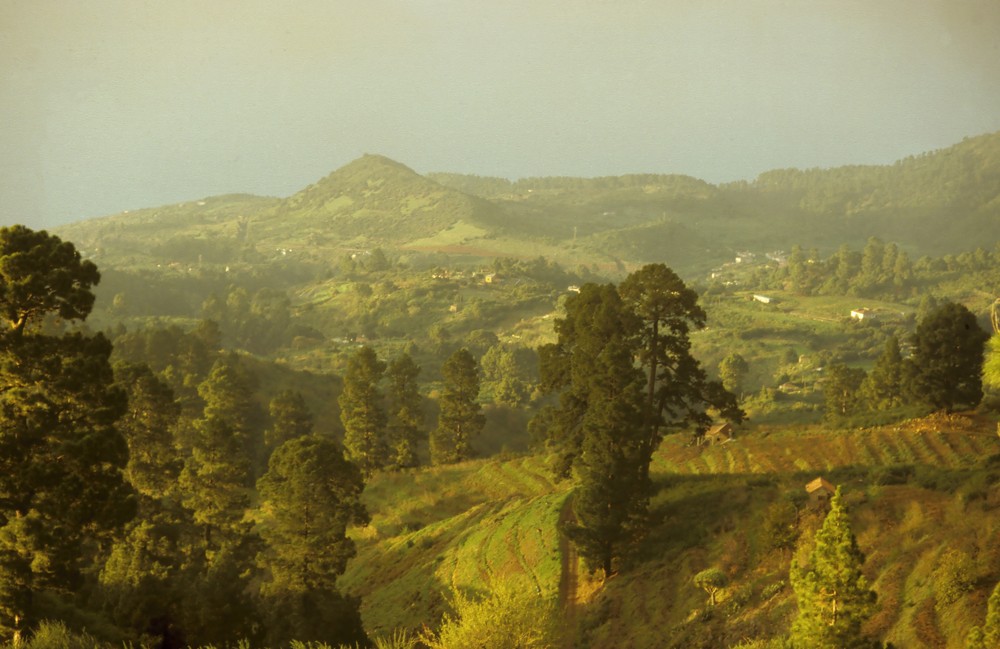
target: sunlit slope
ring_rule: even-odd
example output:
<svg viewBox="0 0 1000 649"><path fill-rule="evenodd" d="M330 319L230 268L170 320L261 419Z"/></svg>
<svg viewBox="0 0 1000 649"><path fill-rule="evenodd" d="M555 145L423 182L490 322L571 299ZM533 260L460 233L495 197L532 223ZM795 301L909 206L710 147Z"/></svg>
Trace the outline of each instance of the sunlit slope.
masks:
<svg viewBox="0 0 1000 649"><path fill-rule="evenodd" d="M484 592L501 580L546 597L557 596L561 573L559 545L556 527L568 491L566 486L551 483L539 457L506 461L483 461L375 477L363 496L373 520L369 527L355 531L358 553L339 583L349 594L362 596L362 616L369 631L384 632L399 627L414 629L438 620L445 607L445 599L456 590L466 593Z"/></svg>
<svg viewBox="0 0 1000 649"><path fill-rule="evenodd" d="M668 437L654 459L650 532L616 575L594 593L582 593L575 613L567 621L575 646L608 649L626 646L729 647L746 638L774 636L786 630L796 608L787 577L794 551L771 548L770 508L791 498L803 502L805 482L819 474L845 487L861 548L870 556L866 568L883 604L869 626L872 632L903 647L960 647L970 625L980 623L989 589L1000 576L1000 551L995 542L1000 530L1000 462L988 460L1000 453L995 421L951 414L865 430L820 429L756 431L719 446L689 447L686 436ZM347 592L363 597L362 613L368 630L377 633L436 624L453 589L482 593L501 580L555 598L563 569L557 523L570 495L570 484L552 482L543 456L507 460L488 460L376 476L366 489L365 501L373 516L371 526L354 531L359 553L340 582ZM951 549L972 558L976 577L959 599L938 604L935 598L946 578L938 568ZM705 594L692 584L694 574L710 566L722 567L731 578L718 607L709 610ZM805 547L822 518L820 510L800 508L800 548Z"/></svg>

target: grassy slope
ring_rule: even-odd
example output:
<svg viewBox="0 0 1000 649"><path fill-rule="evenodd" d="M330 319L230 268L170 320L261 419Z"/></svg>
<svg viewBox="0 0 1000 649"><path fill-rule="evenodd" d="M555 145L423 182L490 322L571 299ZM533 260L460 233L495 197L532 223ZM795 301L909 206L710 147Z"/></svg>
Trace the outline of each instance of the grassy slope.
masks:
<svg viewBox="0 0 1000 649"><path fill-rule="evenodd" d="M971 470L983 459L1000 451L993 421L959 416L939 416L876 429L839 432L817 428L794 431L757 431L720 447L689 447L683 437L668 438L654 459L653 471L658 490L652 502L653 528L641 546L603 587L586 595L574 619L577 646L604 647L726 647L745 637L769 637L785 630L796 608L787 580L792 551L773 551L765 545L762 523L771 504L798 492L817 473L845 486L861 548L870 556L866 568L883 603L869 630L901 647L959 647L969 626L981 620L988 591L1000 576L1000 551L994 542L1000 532L1000 489L985 482L987 472ZM363 597L363 615L369 630L383 633L397 627L417 628L436 621L452 588L481 592L501 578L548 596L559 592L560 562L556 522L570 486L550 482L540 456L503 461L497 459L375 477L364 495L374 520L369 528L354 531L360 552L341 581L347 591ZM976 574L972 592L953 603L935 608L936 568L946 548L956 548L974 557ZM707 611L705 594L690 583L695 573L714 564L726 570L732 580L716 610ZM904 484L876 486L881 466L914 464ZM804 509L800 547L805 547L821 519L820 513ZM994 463L993 481L1000 475Z"/></svg>

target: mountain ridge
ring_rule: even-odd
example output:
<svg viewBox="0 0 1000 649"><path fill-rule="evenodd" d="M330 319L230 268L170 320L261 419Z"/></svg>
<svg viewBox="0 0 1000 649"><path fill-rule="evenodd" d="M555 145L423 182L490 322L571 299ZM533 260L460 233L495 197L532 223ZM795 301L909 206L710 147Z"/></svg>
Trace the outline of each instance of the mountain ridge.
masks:
<svg viewBox="0 0 1000 649"><path fill-rule="evenodd" d="M890 165L848 165L826 169L777 169L762 173L755 180L717 185L682 174L632 174L591 178L545 177L513 180L451 173L420 174L403 163L379 154L364 154L285 199L234 194L92 219L56 229L93 248L112 250L119 245L149 242L150 237L169 240L213 238L235 250L241 247L313 249L316 253L373 248L439 250L453 255L474 249L478 255L525 257L544 255L562 262L635 265L661 260L685 273L703 272L744 248L789 249L795 244L829 250L844 242L859 248L871 235L896 242L914 257L967 250L1000 239L1000 136L999 132L968 138L947 148L906 157Z"/></svg>

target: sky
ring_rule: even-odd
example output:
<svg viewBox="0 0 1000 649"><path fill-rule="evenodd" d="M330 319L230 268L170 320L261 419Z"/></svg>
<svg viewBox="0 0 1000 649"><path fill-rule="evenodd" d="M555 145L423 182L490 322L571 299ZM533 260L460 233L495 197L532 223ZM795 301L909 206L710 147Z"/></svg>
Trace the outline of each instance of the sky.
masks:
<svg viewBox="0 0 1000 649"><path fill-rule="evenodd" d="M966 137L1000 130L1000 1L988 0L211 0L0 0L0 226L20 222L36 229L107 214L231 193L288 196L365 153L380 153L422 172L445 171L507 177L681 173L716 183L755 177L768 169L890 163L906 156L949 146Z"/></svg>

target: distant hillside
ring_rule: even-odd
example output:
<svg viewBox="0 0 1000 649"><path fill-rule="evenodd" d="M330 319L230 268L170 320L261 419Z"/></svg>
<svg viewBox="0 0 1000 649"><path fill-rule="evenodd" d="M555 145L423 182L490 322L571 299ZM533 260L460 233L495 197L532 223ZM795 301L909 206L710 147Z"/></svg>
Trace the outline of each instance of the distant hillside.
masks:
<svg viewBox="0 0 1000 649"><path fill-rule="evenodd" d="M686 275L704 271L730 258L736 250L789 250L795 243L829 252L845 242L859 248L870 235L897 243L913 257L959 252L1000 241L1000 132L968 139L948 148L907 158L892 165L768 171L753 181L717 186L683 175L633 175L599 178L531 178L514 181L449 173L421 175L402 164L378 155L365 155L286 199L225 196L85 221L58 230L88 252L122 264L155 259L162 261L234 261L248 250L259 252L293 248L314 258L379 247L455 255L533 257L542 255L565 264L625 269L647 262L664 262Z"/></svg>
<svg viewBox="0 0 1000 649"><path fill-rule="evenodd" d="M277 245L307 235L312 242L335 242L340 245L360 247L398 247L417 239L432 236L461 222L482 228L495 220L496 208L487 201L450 189L418 174L404 165L379 155L365 155L288 198L255 222L255 240L272 242Z"/></svg>

